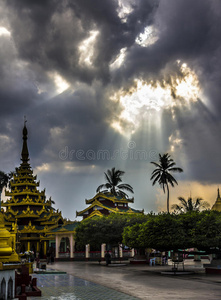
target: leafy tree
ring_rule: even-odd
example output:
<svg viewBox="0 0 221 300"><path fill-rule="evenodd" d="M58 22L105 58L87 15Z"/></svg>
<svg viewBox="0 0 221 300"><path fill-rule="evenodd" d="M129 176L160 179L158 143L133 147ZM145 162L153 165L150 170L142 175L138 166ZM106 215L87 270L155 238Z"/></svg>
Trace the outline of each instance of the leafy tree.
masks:
<svg viewBox="0 0 221 300"><path fill-rule="evenodd" d="M135 224L134 225L125 227L123 233L123 244L124 244L132 248L145 248L145 246L142 246L140 242L140 231L141 227L139 223Z"/></svg>
<svg viewBox="0 0 221 300"><path fill-rule="evenodd" d="M157 181L162 187L165 194L165 186L167 190L167 211L169 214L169 183L173 188L175 182L178 186L178 184L176 180L171 174L171 172L183 172L183 170L182 169L178 167L174 167L176 164L173 160L168 153L161 155L160 153L159 156L159 163L154 162L150 162L156 166L156 168L152 173L152 175L150 179L153 180L153 184L154 186Z"/></svg>
<svg viewBox="0 0 221 300"><path fill-rule="evenodd" d="M123 242L131 247L142 248L152 248L161 251L171 250L175 250L184 246L184 241L186 241L186 234L184 230L181 222L178 216L163 213L156 216L150 217L146 222L139 225L135 225L131 227L125 227L123 235Z"/></svg>
<svg viewBox="0 0 221 300"><path fill-rule="evenodd" d="M99 250L102 243L110 244L114 246L122 243L130 247L139 249L152 248L161 251L175 250L180 249L195 248L212 253L221 252L221 212L205 210L201 212L193 211L180 214L173 214L163 213L156 215L152 214L144 215L139 214L127 215L112 214L104 217L97 217L86 219L80 223L76 230L76 236L75 238L77 246L84 248L86 244L90 244L92 248Z"/></svg>
<svg viewBox="0 0 221 300"><path fill-rule="evenodd" d="M125 172L120 170L115 170L115 168L112 168L110 171L108 168L107 173L103 173L105 174L106 183L101 185L97 188L96 192L100 192L102 189L106 189L112 194L117 196L118 195L126 197L129 196L123 191L128 191L132 193L133 193L133 189L129 184L121 183L122 181L121 177L125 174Z"/></svg>
<svg viewBox="0 0 221 300"><path fill-rule="evenodd" d="M209 253L221 253L221 212L210 210L212 211L202 211L199 215L201 216L200 217L193 228L192 229L191 235L192 237L192 241L195 247L200 250L204 250L208 252Z"/></svg>
<svg viewBox="0 0 221 300"><path fill-rule="evenodd" d="M8 181L9 183L10 175L6 173L5 173L2 171L0 171L0 211L1 209L1 194L4 187L7 187Z"/></svg>
<svg viewBox="0 0 221 300"><path fill-rule="evenodd" d="M144 223L126 227L123 233L123 243L124 243L131 247L140 248L152 248L161 251L194 248L205 251L208 253L219 253L221 256L221 212L205 210L201 212L193 211L181 214L165 214L165 213L154 216L150 218Z"/></svg>
<svg viewBox="0 0 221 300"><path fill-rule="evenodd" d="M75 237L76 243L80 248L89 243L93 248L98 247L103 243L110 244L114 246L122 243L122 236L124 227L133 225L136 223L141 223L147 221L147 216L140 214L123 215L117 214L109 214L111 215L100 217L96 217L83 220L76 229L76 235Z"/></svg>
<svg viewBox="0 0 221 300"><path fill-rule="evenodd" d="M189 212L194 211L200 211L201 209L205 209L210 207L209 203L205 201L201 198L196 198L198 199L194 200L190 197L186 200L182 197L178 197L180 204L173 204L171 208L181 213ZM201 202L204 201L203 203Z"/></svg>

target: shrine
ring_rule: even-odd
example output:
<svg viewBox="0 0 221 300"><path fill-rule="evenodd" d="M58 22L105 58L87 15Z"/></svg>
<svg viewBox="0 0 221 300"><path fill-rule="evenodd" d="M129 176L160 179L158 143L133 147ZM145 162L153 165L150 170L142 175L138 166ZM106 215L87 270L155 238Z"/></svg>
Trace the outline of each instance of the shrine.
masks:
<svg viewBox="0 0 221 300"><path fill-rule="evenodd" d="M214 210L221 211L221 199L219 189L218 187L217 198L214 204L211 209Z"/></svg>
<svg viewBox="0 0 221 300"><path fill-rule="evenodd" d="M2 208L6 228L10 231L16 231L16 249L17 253L33 253L35 258L37 255L41 258L46 257L47 251L50 251L51 255L58 257L58 255L60 248L61 234L69 237L69 242L73 254L73 236L74 230L78 223L73 221L68 221L62 217L61 211L53 209L53 202L51 198L46 200L45 190L41 191L38 190L39 184L37 177L33 175L33 171L29 163L29 153L27 144L28 132L25 124L24 123L23 134L23 143L21 155L21 164L15 171L9 183L10 190L5 190L5 195L10 197L5 202L1 201L1 206L5 208L5 212Z"/></svg>
<svg viewBox="0 0 221 300"><path fill-rule="evenodd" d="M90 205L82 211L76 212L76 216L82 216L84 220L86 218L90 218L96 216L100 216L107 215L111 213L124 214L143 213L144 211L132 209L128 204L134 202L134 198L127 198L123 196L117 195L112 195L111 193L107 192L99 192L91 199L87 200L86 198L85 203Z"/></svg>

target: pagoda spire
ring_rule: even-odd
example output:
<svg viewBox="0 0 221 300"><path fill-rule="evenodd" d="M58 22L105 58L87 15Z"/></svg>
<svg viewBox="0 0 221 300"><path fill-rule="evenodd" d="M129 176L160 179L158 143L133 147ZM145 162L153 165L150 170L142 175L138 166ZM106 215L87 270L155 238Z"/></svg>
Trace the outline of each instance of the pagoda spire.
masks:
<svg viewBox="0 0 221 300"><path fill-rule="evenodd" d="M27 141L28 137L27 139L28 132L26 126L27 119L26 121L26 118L24 122L23 135L23 145L21 155L21 159L23 164L27 164L29 160L29 154L28 150Z"/></svg>
<svg viewBox="0 0 221 300"><path fill-rule="evenodd" d="M219 189L218 187L218 192L217 199L220 198L220 194Z"/></svg>

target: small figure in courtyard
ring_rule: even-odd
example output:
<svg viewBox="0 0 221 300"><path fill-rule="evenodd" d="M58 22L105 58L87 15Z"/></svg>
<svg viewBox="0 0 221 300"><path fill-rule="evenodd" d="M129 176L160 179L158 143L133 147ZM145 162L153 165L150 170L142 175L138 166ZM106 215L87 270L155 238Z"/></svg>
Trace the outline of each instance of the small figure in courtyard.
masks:
<svg viewBox="0 0 221 300"><path fill-rule="evenodd" d="M109 263L110 265L111 263L111 256L108 250L105 255L106 265L107 267Z"/></svg>

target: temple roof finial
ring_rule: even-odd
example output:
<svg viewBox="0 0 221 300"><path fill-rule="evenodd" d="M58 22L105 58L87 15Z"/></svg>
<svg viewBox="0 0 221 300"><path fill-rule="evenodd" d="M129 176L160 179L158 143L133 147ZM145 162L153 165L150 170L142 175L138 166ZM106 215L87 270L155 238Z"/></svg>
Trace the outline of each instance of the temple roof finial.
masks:
<svg viewBox="0 0 221 300"><path fill-rule="evenodd" d="M218 187L218 193L217 198L220 198L220 194L219 189Z"/></svg>
<svg viewBox="0 0 221 300"><path fill-rule="evenodd" d="M24 121L23 136L23 144L21 156L21 159L23 163L27 163L29 160L29 154L27 145L27 141L28 137L27 139L28 132L26 126L27 121L25 115L24 117Z"/></svg>

